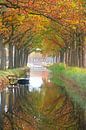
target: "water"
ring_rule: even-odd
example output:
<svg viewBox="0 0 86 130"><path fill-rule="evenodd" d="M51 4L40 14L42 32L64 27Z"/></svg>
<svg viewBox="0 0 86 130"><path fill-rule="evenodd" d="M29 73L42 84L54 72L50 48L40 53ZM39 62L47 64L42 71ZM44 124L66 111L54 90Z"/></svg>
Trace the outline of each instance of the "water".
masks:
<svg viewBox="0 0 86 130"><path fill-rule="evenodd" d="M28 73L27 76L29 79L29 86L22 86L8 87L1 92L0 93L0 130L84 130L86 129L85 124L85 110L83 110L75 103L72 100L68 95L64 87L63 88L59 86L56 85L50 81L51 74L50 73L48 70L42 67L38 68L34 67L36 68L32 68L30 74L30 78Z"/></svg>
<svg viewBox="0 0 86 130"><path fill-rule="evenodd" d="M30 74L30 83L29 88L30 86L30 91L32 91L34 89L39 90L44 81L42 80L48 80L48 75L49 77L48 72L48 70L44 68L32 68Z"/></svg>

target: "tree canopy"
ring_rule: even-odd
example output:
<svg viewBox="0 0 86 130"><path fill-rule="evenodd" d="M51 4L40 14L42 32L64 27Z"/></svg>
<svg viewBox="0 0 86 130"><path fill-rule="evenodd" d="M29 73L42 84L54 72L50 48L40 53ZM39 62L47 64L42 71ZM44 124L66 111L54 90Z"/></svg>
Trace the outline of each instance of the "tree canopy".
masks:
<svg viewBox="0 0 86 130"><path fill-rule="evenodd" d="M28 53L32 52L30 51L32 50L38 46L41 46L41 50L42 49L42 45L38 45L41 43L44 43L45 48L47 49L47 47L52 49L48 49L51 51L54 46L56 45L57 50L60 51L61 49L64 50L67 48L70 48L70 40L72 43L71 37L73 40L73 34L79 35L83 33L83 36L85 36L86 30L86 12L85 1L83 0L36 0L0 0L0 33L1 35L4 39L4 44L9 43L7 44L11 43L17 47L18 49L23 47L27 49ZM47 46L50 44L55 44L53 45ZM82 45L82 40L81 43Z"/></svg>

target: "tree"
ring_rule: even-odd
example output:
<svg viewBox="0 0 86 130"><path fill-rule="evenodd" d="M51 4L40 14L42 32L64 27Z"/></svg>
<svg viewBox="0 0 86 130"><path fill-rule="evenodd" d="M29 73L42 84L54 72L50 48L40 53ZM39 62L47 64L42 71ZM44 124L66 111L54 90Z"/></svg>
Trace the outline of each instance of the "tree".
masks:
<svg viewBox="0 0 86 130"><path fill-rule="evenodd" d="M64 62L68 64L68 65L84 67L84 49L85 47L84 42L86 29L85 26L86 25L85 18L85 9L84 2L86 1L78 0L77 1L71 0L72 1L66 0L67 1L59 0L53 0L55 1L49 0L51 1L46 0L42 1L43 0L24 0L26 1L18 0L4 0L0 1L1 17L2 21L1 24L4 33L2 34L5 34L5 39L7 39L7 44L9 40L12 43L8 45L12 45L17 40L14 40L11 38L17 36L17 32L19 36L18 42L17 44L19 49L20 49L19 46L23 46L24 39L27 39L28 42L28 35L26 35L20 41L21 36L22 36L19 28L21 28L21 31L23 31L27 28L29 28L32 24L33 22L33 29L31 29L32 33L33 37L33 40L31 39L30 43L33 43L35 37L35 41L36 41L36 37L39 33L39 32L43 32L45 30L49 31L50 33L47 34L47 37L43 36L42 38L43 42L46 38L52 43L57 44L55 45L60 47L56 50L59 51L60 57L62 57L64 58L61 58L61 62ZM50 26L51 29L44 27L46 26L44 21L46 21L48 27ZM62 40L64 41L62 44ZM36 36L33 35L34 33ZM51 20L52 22L52 23L50 22ZM56 28L54 26L55 24ZM51 38L51 39L49 38L50 36ZM28 44L27 44L28 46L30 45ZM12 62L13 61L9 62L12 63ZM26 23L25 21L26 19ZM4 24L4 28L3 26ZM51 32L52 30L52 34ZM54 38L53 36L54 34Z"/></svg>

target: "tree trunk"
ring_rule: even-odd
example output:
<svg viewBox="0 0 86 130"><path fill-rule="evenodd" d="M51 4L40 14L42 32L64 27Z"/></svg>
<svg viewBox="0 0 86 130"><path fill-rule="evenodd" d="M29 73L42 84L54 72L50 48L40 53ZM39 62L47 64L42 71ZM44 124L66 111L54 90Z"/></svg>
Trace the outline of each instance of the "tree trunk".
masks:
<svg viewBox="0 0 86 130"><path fill-rule="evenodd" d="M83 51L83 54L82 52L83 57L82 60L84 69L85 67L86 69L86 37L84 37L83 49L82 47Z"/></svg>
<svg viewBox="0 0 86 130"><path fill-rule="evenodd" d="M17 50L15 45L14 52L14 68L16 68L17 64Z"/></svg>
<svg viewBox="0 0 86 130"><path fill-rule="evenodd" d="M5 69L6 67L6 54L5 45L3 44L3 40L0 36L0 69Z"/></svg>
<svg viewBox="0 0 86 130"><path fill-rule="evenodd" d="M84 68L86 68L86 38L85 40L84 47L83 54L84 52L83 60Z"/></svg>
<svg viewBox="0 0 86 130"><path fill-rule="evenodd" d="M65 61L64 60L65 64L69 65L68 64L68 50L67 48L64 54L64 59Z"/></svg>
<svg viewBox="0 0 86 130"><path fill-rule="evenodd" d="M64 52L62 51L60 51L60 62L63 63L64 63Z"/></svg>
<svg viewBox="0 0 86 130"><path fill-rule="evenodd" d="M71 36L70 40L71 38L70 43L70 53L71 57L70 55L71 61L70 65L72 66L76 66L83 67L84 65L84 58L83 45L84 40L83 35L84 37L83 32L81 32L77 27L77 29L72 31L71 34Z"/></svg>
<svg viewBox="0 0 86 130"><path fill-rule="evenodd" d="M69 46L68 51L68 64L70 67L71 63L71 48Z"/></svg>
<svg viewBox="0 0 86 130"><path fill-rule="evenodd" d="M76 66L76 36L75 32L71 32L73 33L72 36L71 49L71 66Z"/></svg>
<svg viewBox="0 0 86 130"><path fill-rule="evenodd" d="M14 56L14 66L15 68L20 67L20 50L15 47Z"/></svg>
<svg viewBox="0 0 86 130"><path fill-rule="evenodd" d="M24 49L22 47L20 50L20 66L23 67L24 66L23 62L24 64Z"/></svg>
<svg viewBox="0 0 86 130"><path fill-rule="evenodd" d="M28 52L24 50L24 66L26 66L28 61Z"/></svg>
<svg viewBox="0 0 86 130"><path fill-rule="evenodd" d="M13 68L13 47L12 43L9 43L9 68Z"/></svg>

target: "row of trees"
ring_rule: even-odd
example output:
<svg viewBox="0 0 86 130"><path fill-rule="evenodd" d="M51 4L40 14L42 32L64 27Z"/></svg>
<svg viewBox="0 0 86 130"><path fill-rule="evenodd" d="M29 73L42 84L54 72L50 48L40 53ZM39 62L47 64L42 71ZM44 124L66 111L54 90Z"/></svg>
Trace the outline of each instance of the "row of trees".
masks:
<svg viewBox="0 0 86 130"><path fill-rule="evenodd" d="M84 0L76 0L78 1L73 0L69 1L70 0L63 1L65 0L53 0L55 1L49 0L43 0L45 1L39 0L8 0L0 0L0 55L1 59L0 68L5 70L6 66L6 58L7 56L5 46L7 46L8 50L8 54L9 68L18 67L23 66L27 64L28 54L30 54L36 48L41 48L43 54L46 55L51 55L55 56L60 57L60 62L64 62L69 65L72 66L86 67L85 59L86 51L85 39L86 35L86 24L85 17L86 13L85 9L86 9Z"/></svg>

